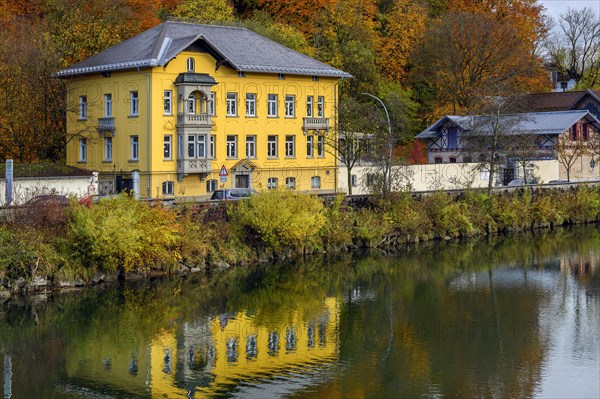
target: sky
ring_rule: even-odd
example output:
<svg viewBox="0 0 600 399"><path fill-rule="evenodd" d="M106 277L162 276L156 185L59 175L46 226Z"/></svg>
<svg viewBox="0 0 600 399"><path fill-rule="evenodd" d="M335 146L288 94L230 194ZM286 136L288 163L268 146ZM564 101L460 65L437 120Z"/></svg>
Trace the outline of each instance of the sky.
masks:
<svg viewBox="0 0 600 399"><path fill-rule="evenodd" d="M546 8L548 13L553 19L558 20L559 15L566 12L568 8L573 8L578 9L587 7L592 8L595 12L597 16L600 16L600 0L538 0L538 2L542 4Z"/></svg>

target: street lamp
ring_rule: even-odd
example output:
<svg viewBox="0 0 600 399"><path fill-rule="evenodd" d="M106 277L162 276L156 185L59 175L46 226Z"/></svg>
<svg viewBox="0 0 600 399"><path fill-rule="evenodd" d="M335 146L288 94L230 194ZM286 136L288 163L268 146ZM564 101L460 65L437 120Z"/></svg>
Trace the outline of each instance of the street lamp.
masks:
<svg viewBox="0 0 600 399"><path fill-rule="evenodd" d="M385 166L384 171L384 180L383 195L385 196L386 193L391 191L391 165L393 145L392 140L392 132L390 120L389 115L387 108L382 100L376 96L369 93L364 92L360 94L370 97L378 101L382 106L385 112L388 128L387 143L387 147L388 152Z"/></svg>

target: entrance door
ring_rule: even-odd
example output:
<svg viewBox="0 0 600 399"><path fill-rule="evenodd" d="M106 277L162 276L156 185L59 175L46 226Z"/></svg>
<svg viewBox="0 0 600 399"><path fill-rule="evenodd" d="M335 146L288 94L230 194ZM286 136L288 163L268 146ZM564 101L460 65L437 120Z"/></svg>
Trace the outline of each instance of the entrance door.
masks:
<svg viewBox="0 0 600 399"><path fill-rule="evenodd" d="M249 175L236 175L235 178L235 187L238 188L250 188L250 182Z"/></svg>
<svg viewBox="0 0 600 399"><path fill-rule="evenodd" d="M503 185L508 185L509 182L513 180L515 175L515 171L514 168L506 168L505 170L504 168L503 179Z"/></svg>

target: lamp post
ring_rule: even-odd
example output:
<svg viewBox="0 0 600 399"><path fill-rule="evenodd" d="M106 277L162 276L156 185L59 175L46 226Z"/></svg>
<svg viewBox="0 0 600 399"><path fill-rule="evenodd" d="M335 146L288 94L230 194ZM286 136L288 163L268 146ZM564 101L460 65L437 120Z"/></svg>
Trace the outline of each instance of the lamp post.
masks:
<svg viewBox="0 0 600 399"><path fill-rule="evenodd" d="M391 165L393 145L392 140L392 132L390 120L389 115L387 108L382 100L378 97L369 93L364 92L360 94L373 98L378 101L382 106L384 110L386 117L388 127L387 144L387 157L385 161L384 173L383 174L384 178L383 187L382 193L384 197L391 191Z"/></svg>

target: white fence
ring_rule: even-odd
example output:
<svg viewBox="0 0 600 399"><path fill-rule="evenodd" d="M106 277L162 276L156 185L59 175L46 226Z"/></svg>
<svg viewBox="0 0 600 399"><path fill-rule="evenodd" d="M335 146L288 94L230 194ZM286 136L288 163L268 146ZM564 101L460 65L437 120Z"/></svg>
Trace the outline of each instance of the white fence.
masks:
<svg viewBox="0 0 600 399"><path fill-rule="evenodd" d="M489 174L479 169L477 163L444 163L442 164L428 164L405 166L396 166L393 170L394 181L405 187L410 187L414 192L436 190L461 189L469 187L478 188L487 187ZM547 160L543 161L531 161L534 166L533 174L539 183L546 183L550 181L559 179L559 163L555 160ZM367 183L368 175L374 171L373 167L364 166L352 167L352 175L355 175L352 193L357 195L368 194ZM339 173L339 190L348 193L348 172L347 168L340 166Z"/></svg>
<svg viewBox="0 0 600 399"><path fill-rule="evenodd" d="M22 178L13 178L13 205L21 204L34 197L39 195L52 194L73 195L79 197L97 193L98 189L98 181L97 174L90 173L89 176L44 177ZM6 201L5 198L5 178L0 178L0 206L4 206Z"/></svg>

